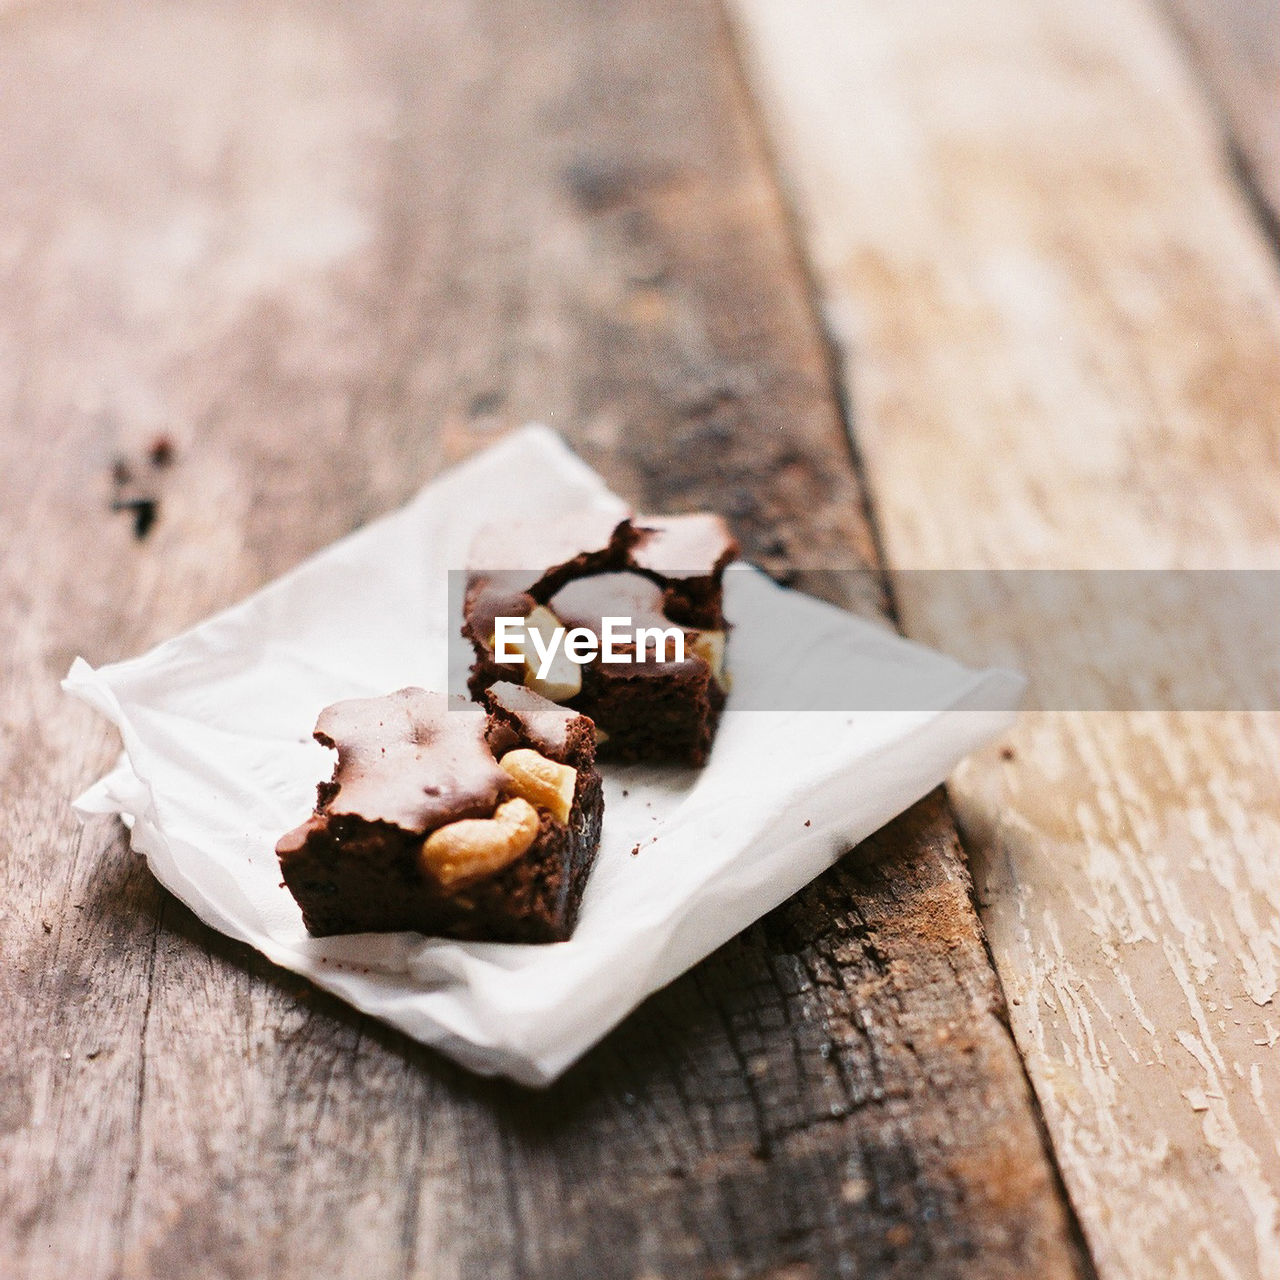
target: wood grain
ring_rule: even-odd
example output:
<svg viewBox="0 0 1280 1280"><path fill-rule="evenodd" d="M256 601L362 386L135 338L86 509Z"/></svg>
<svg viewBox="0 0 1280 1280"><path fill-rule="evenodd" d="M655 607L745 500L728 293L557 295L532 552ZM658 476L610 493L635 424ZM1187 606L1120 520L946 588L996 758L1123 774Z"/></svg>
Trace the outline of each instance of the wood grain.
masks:
<svg viewBox="0 0 1280 1280"><path fill-rule="evenodd" d="M1262 202L1273 238L1280 232L1280 0L1163 0L1176 24L1185 34L1200 61L1213 98L1235 142L1250 185Z"/></svg>
<svg viewBox="0 0 1280 1280"><path fill-rule="evenodd" d="M67 801L113 760L113 736L55 684L77 650L96 663L126 656L200 618L410 494L441 467L529 417L564 427L587 458L644 505L725 509L753 555L776 569L873 563L872 544L804 281L716 12L709 3L319 3L143 2L13 6L0 13L0 504L5 512L0 671L0 955L6 1034L0 1065L0 1252L7 1276L560 1277L1072 1276L1085 1270L1041 1136L970 899L971 885L946 808L936 796L646 1006L545 1096L474 1079L211 933L156 887L114 823L75 827ZM139 542L129 514L108 511L114 453L159 503L156 526ZM177 461L158 471L144 457L157 432L173 436Z"/></svg>
<svg viewBox="0 0 1280 1280"><path fill-rule="evenodd" d="M744 43L792 186L835 335L886 555L893 568L1280 568L1280 278L1180 45L1142 0L975 0L905 5L735 0ZM952 787L1014 1028L1100 1276L1242 1278L1280 1275L1280 1080L1276 1002L1280 971L1280 715L1225 712L1028 715L1008 748L964 768ZM906 630L945 645L954 637L903 572L895 576ZM1018 636L1033 657L1039 636Z"/></svg>

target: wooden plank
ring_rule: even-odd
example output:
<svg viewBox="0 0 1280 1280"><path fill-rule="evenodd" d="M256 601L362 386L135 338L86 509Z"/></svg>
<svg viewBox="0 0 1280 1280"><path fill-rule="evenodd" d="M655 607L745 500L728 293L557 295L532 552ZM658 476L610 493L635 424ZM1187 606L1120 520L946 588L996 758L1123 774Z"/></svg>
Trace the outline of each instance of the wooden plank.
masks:
<svg viewBox="0 0 1280 1280"><path fill-rule="evenodd" d="M0 1074L0 1252L8 1275L453 1276L1075 1275L1081 1265L985 953L952 823L937 796L657 998L545 1096L475 1079L212 934L158 890L112 823L76 829L66 801L113 759L112 734L55 688L74 652L100 662L130 654L229 602L361 521L400 502L442 466L531 416L564 426L585 455L638 503L726 509L752 554L775 567L874 561L821 339L717 14L709 3L310 3L45 4L8 10L0 43L1 499L7 532L2 572L0 990L8 1017ZM109 514L111 457L123 450L160 503L154 530L138 542L129 513ZM173 435L177 461L157 470L142 458L155 432Z"/></svg>
<svg viewBox="0 0 1280 1280"><path fill-rule="evenodd" d="M845 380L887 560L895 568L1275 567L1280 560L1280 279L1179 48L1143 0L981 0L901 6L858 0L837 9L818 0L734 0L745 48L806 228L807 243L845 361ZM1279 717L1274 713L1183 713L1027 715L1004 757L975 761L951 786L972 856L982 910L1014 1025L1073 1202L1101 1276L1273 1276L1280 1272L1280 1073L1277 1069L1280 879ZM945 644L956 637L899 574L907 631ZM1041 636L1017 636L1034 655Z"/></svg>
<svg viewBox="0 0 1280 1280"><path fill-rule="evenodd" d="M1251 186L1264 207L1273 237L1280 228L1280 0L1163 0L1178 27L1185 33L1202 65L1212 93L1241 157Z"/></svg>

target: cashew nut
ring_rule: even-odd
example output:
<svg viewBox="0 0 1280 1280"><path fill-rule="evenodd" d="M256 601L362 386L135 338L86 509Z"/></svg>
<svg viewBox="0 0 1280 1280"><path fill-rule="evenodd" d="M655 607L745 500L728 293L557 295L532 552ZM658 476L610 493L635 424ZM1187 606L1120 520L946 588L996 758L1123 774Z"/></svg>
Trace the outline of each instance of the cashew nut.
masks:
<svg viewBox="0 0 1280 1280"><path fill-rule="evenodd" d="M706 662L710 666L713 678L722 688L728 686L725 671L725 660L726 638L725 632L720 630L705 630L695 634L690 645L691 653Z"/></svg>
<svg viewBox="0 0 1280 1280"><path fill-rule="evenodd" d="M558 617L546 606L536 606L524 620L526 636L524 650L525 672L524 685L552 702L562 703L577 695L582 689L582 674L580 665L569 658L562 648L557 648L544 676L538 676L539 662L536 649L528 633L537 631L545 646L556 641L555 631L562 626Z"/></svg>
<svg viewBox="0 0 1280 1280"><path fill-rule="evenodd" d="M530 749L522 748L506 752L498 764L511 778L511 789L519 796L538 807L546 810L560 822L567 822L572 808L578 773L573 767L555 762Z"/></svg>
<svg viewBox="0 0 1280 1280"><path fill-rule="evenodd" d="M501 870L526 852L539 834L540 821L536 809L525 799L517 797L498 805L491 819L464 819L442 826L430 834L423 843L420 856L424 867L446 889L484 878Z"/></svg>

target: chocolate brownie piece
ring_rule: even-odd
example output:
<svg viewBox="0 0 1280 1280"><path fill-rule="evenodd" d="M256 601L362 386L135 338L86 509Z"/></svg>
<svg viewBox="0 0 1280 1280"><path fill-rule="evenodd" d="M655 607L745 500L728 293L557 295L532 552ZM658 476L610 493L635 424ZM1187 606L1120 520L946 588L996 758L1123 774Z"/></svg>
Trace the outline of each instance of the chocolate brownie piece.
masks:
<svg viewBox="0 0 1280 1280"><path fill-rule="evenodd" d="M594 514L562 518L546 526L486 530L476 542L468 569L463 631L475 652L468 687L477 698L496 681L516 678L555 701L589 715L597 726L601 758L705 764L726 695L725 650L728 626L723 613L723 571L738 549L722 518L707 512L678 516L638 516L611 523ZM601 638L606 617L630 618L631 627L683 633L684 657L678 661L669 650L659 656L654 645L617 644L630 662L604 662L600 655L580 666L563 655L540 677L536 652L526 640L523 664L498 661L495 630L498 618L520 618L546 636L553 627L584 628Z"/></svg>
<svg viewBox="0 0 1280 1280"><path fill-rule="evenodd" d="M518 685L499 682L486 691L484 706L412 687L383 697L341 702L322 710L313 736L339 755L331 780L319 783L313 815L275 846L286 885L300 906L307 929L314 935L411 930L430 935L517 942L547 942L567 939L573 931L585 883L598 849L603 807L601 781L595 766L595 729L590 719Z"/></svg>

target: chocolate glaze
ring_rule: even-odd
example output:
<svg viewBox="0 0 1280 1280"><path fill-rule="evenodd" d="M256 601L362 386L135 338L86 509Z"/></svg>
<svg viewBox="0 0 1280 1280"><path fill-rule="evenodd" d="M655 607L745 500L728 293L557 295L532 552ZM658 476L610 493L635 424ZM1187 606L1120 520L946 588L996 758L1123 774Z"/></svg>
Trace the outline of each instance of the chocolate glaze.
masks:
<svg viewBox="0 0 1280 1280"><path fill-rule="evenodd" d="M527 617L536 605L535 599L525 592L512 589L511 576L504 573L492 578L479 578L469 586L464 605L465 618L464 633L476 641L487 646L494 634L496 617Z"/></svg>
<svg viewBox="0 0 1280 1280"><path fill-rule="evenodd" d="M631 521L635 539L627 557L636 568L673 579L711 575L723 569L737 552L737 546L724 520L711 512L673 516L637 516Z"/></svg>
<svg viewBox="0 0 1280 1280"><path fill-rule="evenodd" d="M484 526L473 541L466 564L474 577L501 576L507 594L519 594L573 566L580 569L588 567L588 562L609 556L615 539L621 537L623 525L616 516L586 509L539 520L516 520Z"/></svg>
<svg viewBox="0 0 1280 1280"><path fill-rule="evenodd" d="M528 689L508 681L501 681L489 687L486 696L491 705L504 711L517 720L536 749L553 759L562 760L568 747L570 725L581 718L580 713L553 703Z"/></svg>
<svg viewBox="0 0 1280 1280"><path fill-rule="evenodd" d="M331 783L321 785L318 815L352 815L370 822L389 823L409 832L424 833L444 823L467 817L490 816L496 806L505 779L485 741L486 713L475 704L414 688L405 688L384 697L340 702L321 711L314 737L339 753ZM283 846L307 832L301 828L280 841Z"/></svg>
<svg viewBox="0 0 1280 1280"><path fill-rule="evenodd" d="M637 572L658 581L693 583L716 578L739 550L722 517L711 513L629 517L620 521L593 511L580 511L536 523L518 521L484 527L474 540L468 562L468 586L465 604L466 634L478 644L487 646L495 616L526 616L536 603L550 600L566 585L587 577ZM646 625L655 625L660 608Z"/></svg>
<svg viewBox="0 0 1280 1280"><path fill-rule="evenodd" d="M630 617L632 627L659 627L664 629L674 625L664 612L664 591L660 585L636 573L621 572L601 574L573 580L554 595L548 606L567 628L586 627L599 636L602 631L604 617Z"/></svg>

